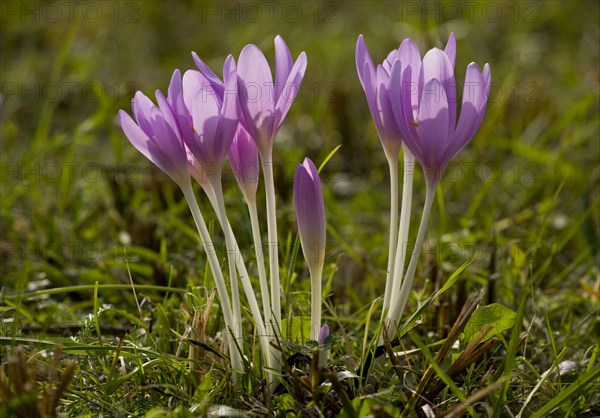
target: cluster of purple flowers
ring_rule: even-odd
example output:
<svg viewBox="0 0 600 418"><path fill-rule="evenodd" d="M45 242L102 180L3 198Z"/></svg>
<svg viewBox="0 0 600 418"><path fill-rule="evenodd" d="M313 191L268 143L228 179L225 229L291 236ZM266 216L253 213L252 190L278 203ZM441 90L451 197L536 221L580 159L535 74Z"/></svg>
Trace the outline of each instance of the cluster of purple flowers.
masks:
<svg viewBox="0 0 600 418"><path fill-rule="evenodd" d="M278 353L270 347L270 339L280 330L281 320L277 228L272 166L273 142L299 90L307 65L306 53L302 52L295 61L283 39L279 35L275 39L275 77L263 53L254 44L244 47L237 62L230 54L223 64L223 79L218 76L193 52L193 58L198 70L174 71L166 96L158 89L155 94L156 104L141 92L137 92L132 102L133 119L126 111L119 111L119 123L132 145L173 179L183 190L205 248L211 246L209 234L192 191L191 178L200 184L214 208L224 233L228 249L231 289L226 289L224 276L214 251L206 252L215 281L227 327L232 336L229 347L234 370L243 371L243 338L237 277L241 282L260 338L265 363L272 368L278 368ZM356 45L356 65L360 81L390 166L392 203L388 268L384 305L386 326L395 327L402 313L418 257L417 246L421 245L435 189L449 161L468 144L482 121L489 93L491 77L488 64L481 71L475 62L468 65L459 118L454 70L456 58L456 40L452 33L444 51L434 48L422 58L414 42L408 38L376 68L361 34ZM325 208L318 170L309 158L298 166L294 182L294 200L301 243L312 281L311 340L322 342L328 326L321 327L321 283L326 235ZM262 164L265 188L269 245L269 281L263 259L257 254L257 267L261 290L262 313L226 214L221 186L221 168L227 158L247 204L257 251L262 249L256 202L259 173ZM426 176L428 193L415 248L407 272L403 273L413 177L406 170L416 157ZM398 191L397 168L401 149L404 153L405 168L402 210L398 232Z"/></svg>

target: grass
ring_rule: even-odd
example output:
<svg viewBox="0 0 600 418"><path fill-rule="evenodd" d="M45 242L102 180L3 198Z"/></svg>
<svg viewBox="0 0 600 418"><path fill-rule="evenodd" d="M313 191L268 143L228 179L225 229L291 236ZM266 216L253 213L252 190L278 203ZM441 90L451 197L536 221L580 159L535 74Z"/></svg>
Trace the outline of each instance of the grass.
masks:
<svg viewBox="0 0 600 418"><path fill-rule="evenodd" d="M0 240L0 416L116 416L177 417L242 414L289 416L462 416L596 416L600 414L598 345L600 200L599 93L599 6L595 1L495 2L470 6L452 2L289 2L270 6L257 2L93 2L84 4L6 1L2 6L0 74L2 78ZM275 34L283 35L295 56L306 50L309 62L300 97L293 105L275 145L283 313L288 325L280 346L291 364L276 395L268 398L258 373L252 369L233 387L220 334L224 326L210 276L186 204L176 186L134 150L116 124L117 109L128 109L135 90L166 89L172 68L193 68L192 49L217 70L229 52L236 56L246 43L257 43L271 61ZM423 253L405 315L406 325L377 352L371 343L377 332L385 275L389 205L387 165L354 67L354 45L362 32L376 62L406 37L412 37L422 49L443 46L450 30L458 37L457 80L462 80L468 62L490 63L494 85L486 116L472 143L452 162L437 192ZM311 365L312 347L306 345L301 324L309 315L309 276L299 252L292 201L293 171L306 154L322 167L328 226L323 317L332 331L330 366L321 372ZM507 329L467 343L459 330L469 322L463 307L497 303L516 313ZM252 257L250 222L231 173L225 173L225 200L241 247ZM220 254L224 254L224 242L209 203L200 202ZM419 171L415 178L414 208L422 206L425 185ZM260 364L257 339L248 332L249 361ZM420 210L413 210L412 241ZM244 299L242 313L250 325L251 319ZM382 353L365 368L366 358Z"/></svg>

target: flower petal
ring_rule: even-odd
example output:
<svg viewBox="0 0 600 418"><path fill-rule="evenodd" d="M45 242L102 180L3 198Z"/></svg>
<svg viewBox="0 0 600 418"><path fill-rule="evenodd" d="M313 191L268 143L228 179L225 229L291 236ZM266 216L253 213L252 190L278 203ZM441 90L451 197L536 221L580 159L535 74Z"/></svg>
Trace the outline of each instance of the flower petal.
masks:
<svg viewBox="0 0 600 418"><path fill-rule="evenodd" d="M294 63L289 48L281 36L277 35L274 41L275 47L275 58L276 62L275 81L275 89L274 100L277 102L284 88Z"/></svg>
<svg viewBox="0 0 600 418"><path fill-rule="evenodd" d="M434 48L426 53L422 63L420 75L420 83L427 84L431 79L436 79L442 84L448 105L448 136L454 132L456 125L456 88L454 76L454 71L449 58L444 52L436 48Z"/></svg>
<svg viewBox="0 0 600 418"><path fill-rule="evenodd" d="M365 75L365 70L371 72L371 79L374 84L375 78L375 68L372 59L368 50L363 36L359 35L356 46L355 53L355 59L357 70L358 76L364 91L367 93L367 91L374 92L373 86L366 86L364 81Z"/></svg>
<svg viewBox="0 0 600 418"><path fill-rule="evenodd" d="M222 95L223 83L216 74L212 71L208 65L204 63L198 55L194 52L192 52L192 56L195 63L204 77L210 84L212 88L220 97L222 100Z"/></svg>
<svg viewBox="0 0 600 418"><path fill-rule="evenodd" d="M317 170L311 160L306 158L303 163L298 166L294 180L294 200L299 233L303 251L306 261L312 268L323 264L325 252L326 229L324 204L321 184Z"/></svg>
<svg viewBox="0 0 600 418"><path fill-rule="evenodd" d="M226 157L231 145L239 123L238 114L237 91L237 76L234 68L226 78L227 82L224 89L224 96L223 105L220 112L219 128L215 144L215 164L221 165Z"/></svg>
<svg viewBox="0 0 600 418"><path fill-rule="evenodd" d="M448 144L449 137L447 129L449 116L448 103L444 91L442 83L433 77L424 87L420 103L418 118L418 125L419 143L422 152L421 161L426 175L438 177L442 172L446 165L441 159L445 152Z"/></svg>
<svg viewBox="0 0 600 418"><path fill-rule="evenodd" d="M293 67L292 68L283 88L280 96L275 108L275 124L273 132L273 136L277 133L287 114L298 93L306 70L307 62L307 58L305 52L301 52Z"/></svg>
<svg viewBox="0 0 600 418"><path fill-rule="evenodd" d="M151 137L153 134L153 132L150 121L150 117L151 109L156 106L149 98L140 91L137 91L132 102L132 108L133 114L137 123L141 129L145 132L147 136Z"/></svg>
<svg viewBox="0 0 600 418"><path fill-rule="evenodd" d="M267 61L260 49L254 45L250 44L243 48L239 58L237 71L238 79L238 93L240 100L240 107L246 128L253 138L258 141L259 146L270 146L273 134L274 109L275 107L272 74Z"/></svg>
<svg viewBox="0 0 600 418"><path fill-rule="evenodd" d="M175 114L182 138L193 138L193 123L190 112L184 101L184 96L181 72L179 70L175 70L171 79L168 90L168 95L167 100L172 109Z"/></svg>
<svg viewBox="0 0 600 418"><path fill-rule="evenodd" d="M219 107L217 99L211 88L204 88L197 92L194 101L192 108L192 116L196 133L196 141L192 143L187 144L194 155L201 163L206 165L215 163L215 143L219 122Z"/></svg>
<svg viewBox="0 0 600 418"><path fill-rule="evenodd" d="M230 55L229 54L224 62L223 69L223 80L224 80L222 84L227 84L228 78L232 73L234 71L236 71L236 64L235 60L231 54ZM236 78L237 76L237 72L234 74Z"/></svg>
<svg viewBox="0 0 600 418"><path fill-rule="evenodd" d="M155 164L159 166L158 162L149 151L148 143L150 142L150 138L146 134L134 121L128 113L122 110L119 110L118 117L120 125L126 136L133 146L147 158ZM158 166L161 170L165 171L164 167Z"/></svg>
<svg viewBox="0 0 600 418"><path fill-rule="evenodd" d="M462 103L460 115L456 130L453 136L452 146L448 151L452 157L458 153L470 140L478 127L478 121L487 100L485 92L486 84L477 64L473 62L467 67L464 85Z"/></svg>
<svg viewBox="0 0 600 418"><path fill-rule="evenodd" d="M395 61L399 59L400 56L398 50L392 50L388 55L382 64L383 69L384 69L388 76L391 74L392 67Z"/></svg>
<svg viewBox="0 0 600 418"><path fill-rule="evenodd" d="M188 70L184 73L182 82L183 88L184 103L190 112L193 106L196 94L204 88L207 88L211 85L201 72L194 70Z"/></svg>
<svg viewBox="0 0 600 418"><path fill-rule="evenodd" d="M444 51L446 55L447 55L449 59L453 69L455 68L456 50L456 38L454 33L453 31L450 35L445 48Z"/></svg>
<svg viewBox="0 0 600 418"><path fill-rule="evenodd" d="M230 165L242 192L247 200L251 200L255 199L259 178L259 163L258 150L254 141L240 123L228 153L228 157Z"/></svg>
<svg viewBox="0 0 600 418"><path fill-rule="evenodd" d="M391 105L388 92L389 80L389 76L381 64L377 69L376 92L377 107L381 120L384 133L381 140L388 157L397 159L402 144L401 135L398 129Z"/></svg>
<svg viewBox="0 0 600 418"><path fill-rule="evenodd" d="M363 80L367 88L365 92L368 105L379 136L381 138L385 136L385 133L380 113L378 108L377 99L377 88L376 90L377 75L375 71L371 72L369 68L369 63L365 63L364 73L363 71L364 78Z"/></svg>
<svg viewBox="0 0 600 418"><path fill-rule="evenodd" d="M399 57L401 57L400 73L402 76L403 87L408 94L404 97L409 101L413 114L413 120L416 115L420 98L418 85L421 65L421 59L419 50L415 43L410 39L405 39L401 44L399 48ZM411 67L411 70L406 74L410 74L410 77L404 79L404 75L407 67Z"/></svg>
<svg viewBox="0 0 600 418"><path fill-rule="evenodd" d="M167 133L168 137L156 139L156 141L161 147L174 161L177 165L185 165L186 157L183 141L176 117L169 103L160 90L156 90L156 97L162 118L167 126Z"/></svg>
<svg viewBox="0 0 600 418"><path fill-rule="evenodd" d="M417 138L417 133L414 121L412 106L412 96L416 95L417 90L417 86L411 83L412 75L412 66L405 67L401 61L396 61L393 65L388 89L391 108L397 126L402 138L413 153L419 153L419 148Z"/></svg>

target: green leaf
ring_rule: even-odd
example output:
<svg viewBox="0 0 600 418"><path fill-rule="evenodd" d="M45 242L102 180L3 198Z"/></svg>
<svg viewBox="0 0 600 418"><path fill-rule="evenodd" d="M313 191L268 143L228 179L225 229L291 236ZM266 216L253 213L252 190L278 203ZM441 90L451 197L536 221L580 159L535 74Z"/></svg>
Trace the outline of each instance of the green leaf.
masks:
<svg viewBox="0 0 600 418"><path fill-rule="evenodd" d="M286 319L282 319L282 335L289 337L289 341L295 343L303 344L310 339L310 326L311 326L309 317L291 317L291 323L288 328L289 321Z"/></svg>
<svg viewBox="0 0 600 418"><path fill-rule="evenodd" d="M326 156L326 157L319 167L318 170L319 174L320 173L327 163L336 153L342 145L341 144L337 146Z"/></svg>
<svg viewBox="0 0 600 418"><path fill-rule="evenodd" d="M481 306L474 312L466 326L461 337L461 343L467 344L474 340L480 333L484 327L489 328L486 335L481 341L485 341L498 334L513 327L516 316L516 313L510 309L500 304L491 304L486 306Z"/></svg>
<svg viewBox="0 0 600 418"><path fill-rule="evenodd" d="M530 417L535 418L546 416L554 409L574 395L580 390L585 388L600 375L600 366L596 366L596 367L584 373L572 384L562 391L545 405ZM589 390L593 390L593 388L589 386Z"/></svg>

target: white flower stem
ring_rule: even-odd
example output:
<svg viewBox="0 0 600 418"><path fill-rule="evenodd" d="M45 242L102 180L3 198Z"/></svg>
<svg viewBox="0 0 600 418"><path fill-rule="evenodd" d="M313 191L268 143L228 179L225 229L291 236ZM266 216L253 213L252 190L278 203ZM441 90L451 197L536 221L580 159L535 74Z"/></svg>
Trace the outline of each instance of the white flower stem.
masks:
<svg viewBox="0 0 600 418"><path fill-rule="evenodd" d="M435 195L437 184L436 182L427 181L425 202L417 236L408 267L399 293L390 308L392 311L387 324L389 336L395 333L400 319L403 313L412 285L412 283L421 252L421 248L427 228L428 221Z"/></svg>
<svg viewBox="0 0 600 418"><path fill-rule="evenodd" d="M237 381L237 372L244 372L243 364L233 338L227 336L234 328L234 321L226 285L210 236L194 195L191 182L180 185L193 217L213 275L221 304L227 330L225 335L228 342L233 371L233 381Z"/></svg>
<svg viewBox="0 0 600 418"><path fill-rule="evenodd" d="M241 352L244 353L243 330L241 323L241 306L239 296L239 289L236 268L236 259L241 258L241 254L234 248L230 234L228 231L228 220L225 207L221 183L221 175L220 170L213 175L209 176L209 180L214 191L214 195L216 199L217 207L214 208L218 216L219 222L224 232L229 269L229 275L231 283L231 297L233 318L235 322L234 333Z"/></svg>
<svg viewBox="0 0 600 418"><path fill-rule="evenodd" d="M390 298L387 312L384 311L388 320L392 316L391 307L395 305L402 285L408 238L410 226L410 222L412 202L412 193L414 173L415 159L412 153L405 147L403 147L404 151L403 188L402 199L402 203L396 249L395 255L394 276L392 280L392 287L390 293Z"/></svg>
<svg viewBox="0 0 600 418"><path fill-rule="evenodd" d="M255 198L247 199L247 202L251 223L252 232L255 249L256 260L260 284L262 305L263 305L263 314L266 327L271 329L274 334L275 330L271 318L271 306L268 283L267 278L262 245L256 200Z"/></svg>
<svg viewBox="0 0 600 418"><path fill-rule="evenodd" d="M311 277L311 318L310 339L318 342L321 325L321 314L322 280L323 264L319 262L317 266L309 262L309 269Z"/></svg>
<svg viewBox="0 0 600 418"><path fill-rule="evenodd" d="M388 157L388 161L390 177L390 194L391 198L390 205L390 227L389 238L388 259L386 280L382 316L388 309L390 301L394 276L394 269L396 248L398 221L398 156L394 157Z"/></svg>
<svg viewBox="0 0 600 418"><path fill-rule="evenodd" d="M270 368L273 368L269 339L255 294L243 259L232 229L227 217L224 202L223 194L219 175L219 181L213 178L211 181L219 208L223 220L222 225L226 239L226 244L228 247L228 251L234 258L236 267L240 275L240 279L245 292L253 319L254 320L266 365ZM269 380L272 381L275 377L269 373Z"/></svg>
<svg viewBox="0 0 600 418"><path fill-rule="evenodd" d="M260 155L263 165L264 180L265 184L267 212L268 239L269 253L269 263L272 309L275 322L275 328L279 329L281 325L280 285L279 273L278 250L277 222L276 215L276 201L274 183L273 165L271 151L266 152L261 152Z"/></svg>

